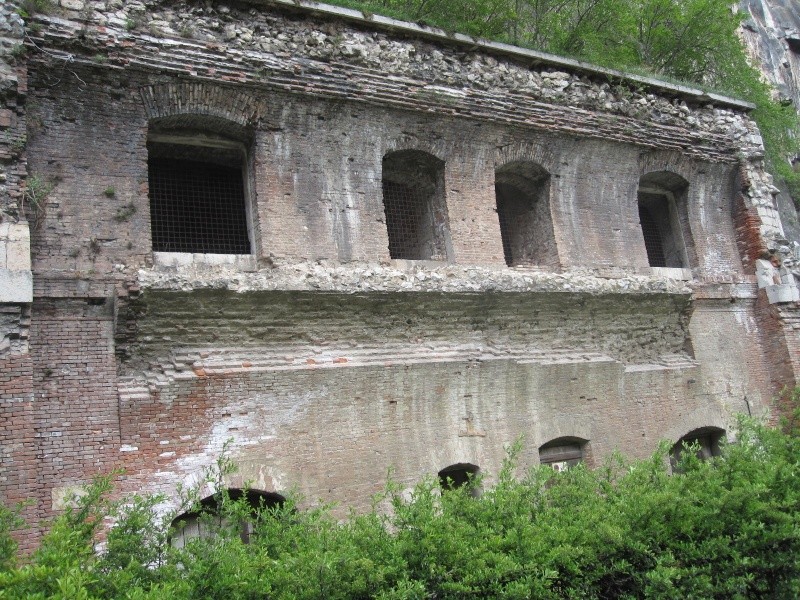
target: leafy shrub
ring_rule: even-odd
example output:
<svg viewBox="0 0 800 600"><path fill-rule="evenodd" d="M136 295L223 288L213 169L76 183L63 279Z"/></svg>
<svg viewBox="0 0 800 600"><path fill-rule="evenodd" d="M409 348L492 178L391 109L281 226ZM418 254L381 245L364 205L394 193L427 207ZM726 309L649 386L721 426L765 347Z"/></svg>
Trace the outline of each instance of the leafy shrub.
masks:
<svg viewBox="0 0 800 600"><path fill-rule="evenodd" d="M118 505L104 500L110 486L107 477L90 486L75 508L58 517L40 547L28 561L15 561L9 545L1 542L0 598L116 598L172 600L210 598L253 599L313 599L600 598L796 598L800 593L800 441L795 430L773 429L742 419L734 442L723 447L721 456L703 463L693 452L683 452L679 472L671 476L666 443L649 460L630 462L617 455L596 471L580 466L559 474L543 466L519 479L515 477L515 451L511 452L494 486L476 498L467 487L444 491L433 478L420 482L409 495L390 482L376 504L390 505L388 513L376 509L338 522L326 506L300 511L292 498L279 506L252 508L244 498L222 494L215 513L207 515L215 535L196 538L179 550L168 542L170 515L158 514L159 498L131 498ZM104 517L117 518L100 554L93 549ZM241 541L242 524L249 524L249 544ZM198 506L189 493L182 509ZM7 511L0 516L9 524Z"/></svg>

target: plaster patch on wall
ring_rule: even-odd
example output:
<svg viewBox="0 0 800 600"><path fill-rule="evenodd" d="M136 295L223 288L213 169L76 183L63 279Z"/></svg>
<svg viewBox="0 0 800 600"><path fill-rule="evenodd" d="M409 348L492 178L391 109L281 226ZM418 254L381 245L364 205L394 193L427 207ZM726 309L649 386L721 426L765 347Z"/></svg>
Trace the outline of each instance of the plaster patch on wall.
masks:
<svg viewBox="0 0 800 600"><path fill-rule="evenodd" d="M292 424L303 420L310 406L325 399L328 394L327 385L317 389L294 394L289 401L273 402L274 397L267 394L256 394L246 399L238 398L235 403L214 409L214 421L201 451L182 456L176 462L176 471L183 474L184 486L195 486L202 482L206 471L222 454L224 449L235 463L245 447L273 439L280 429L289 429ZM265 429L270 432L266 436L262 433Z"/></svg>

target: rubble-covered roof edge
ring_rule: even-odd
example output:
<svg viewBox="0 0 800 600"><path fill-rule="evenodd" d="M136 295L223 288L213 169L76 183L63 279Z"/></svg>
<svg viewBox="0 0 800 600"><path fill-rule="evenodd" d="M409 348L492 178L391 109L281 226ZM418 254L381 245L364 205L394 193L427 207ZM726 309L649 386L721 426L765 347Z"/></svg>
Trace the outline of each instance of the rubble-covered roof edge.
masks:
<svg viewBox="0 0 800 600"><path fill-rule="evenodd" d="M634 74L548 53L484 39L479 39L459 33L449 33L438 28L400 20L376 14L367 16L360 10L331 5L311 0L243 0L246 4L261 5L275 5L291 9L315 13L361 23L367 27L386 29L403 32L417 37L431 39L450 44L468 45L473 48L535 63L589 74L628 81L699 102L707 102L747 111L757 108L753 103L684 85L663 81L653 77Z"/></svg>

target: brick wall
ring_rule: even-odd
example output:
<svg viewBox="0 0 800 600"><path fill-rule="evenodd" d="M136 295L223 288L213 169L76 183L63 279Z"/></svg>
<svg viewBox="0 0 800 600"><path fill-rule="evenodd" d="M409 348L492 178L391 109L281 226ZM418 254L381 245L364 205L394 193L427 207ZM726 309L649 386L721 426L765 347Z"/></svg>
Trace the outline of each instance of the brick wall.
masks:
<svg viewBox="0 0 800 600"><path fill-rule="evenodd" d="M257 128L251 148L253 223L256 255L287 261L327 260L376 262L389 260L381 186L381 159L395 149L419 149L445 161L445 192L454 263L504 266L494 190L494 170L512 161L531 161L550 173L549 196L558 256L545 263L570 267L620 267L635 271L647 270L647 260L638 220L636 193L642 171L672 170L691 182L686 200L691 208L690 225L702 275L717 277L734 275L741 269L732 237L731 192L726 185L734 169L733 165L682 159L669 151L641 154L635 147L609 142L569 139L557 133L496 127L485 123L420 115L410 119L407 113L348 103L336 103L271 93L259 97L264 130ZM49 125L30 140L32 171L58 183L48 197L47 217L33 236L34 265L38 272L68 272L120 280L134 278L135 268L148 265L150 248L145 135L149 123L137 94L148 78L127 78L125 82L98 69L81 72L81 80L93 86L90 94L77 79L63 81L58 88L45 88L48 70L34 72L36 115ZM217 86L194 86L203 101L237 91ZM89 137L97 154L81 151ZM205 123L201 114L194 122Z"/></svg>
<svg viewBox="0 0 800 600"><path fill-rule="evenodd" d="M119 435L119 421L116 385L116 368L113 352L113 331L111 306L99 300L73 299L38 299L34 304L34 316L31 331L31 360L33 383L36 394L36 411L32 427L36 440L37 466L36 498L41 516L52 515L54 501L64 487L88 483L93 476L110 472L116 465Z"/></svg>
<svg viewBox="0 0 800 600"><path fill-rule="evenodd" d="M30 499L35 496L39 484L38 471L39 466L34 431L34 426L36 417L31 356L27 354L0 357L0 498L7 507ZM17 538L22 550L29 551L35 547L39 534L36 524L39 513L36 506L30 505L23 510L21 515L28 523L34 526L32 530L20 532Z"/></svg>

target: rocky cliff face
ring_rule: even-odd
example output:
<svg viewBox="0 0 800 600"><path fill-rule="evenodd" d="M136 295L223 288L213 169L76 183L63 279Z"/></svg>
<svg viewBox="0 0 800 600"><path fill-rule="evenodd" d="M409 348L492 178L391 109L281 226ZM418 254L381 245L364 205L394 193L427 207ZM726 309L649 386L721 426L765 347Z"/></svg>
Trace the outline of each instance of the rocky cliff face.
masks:
<svg viewBox="0 0 800 600"><path fill-rule="evenodd" d="M800 111L800 0L740 0L739 8L746 13L747 17L743 24L742 36L752 56L757 59L765 76L776 88L782 100L789 101ZM786 235L789 239L800 242L800 224L797 211L791 198L785 188L778 183L782 190L778 197L779 208Z"/></svg>

